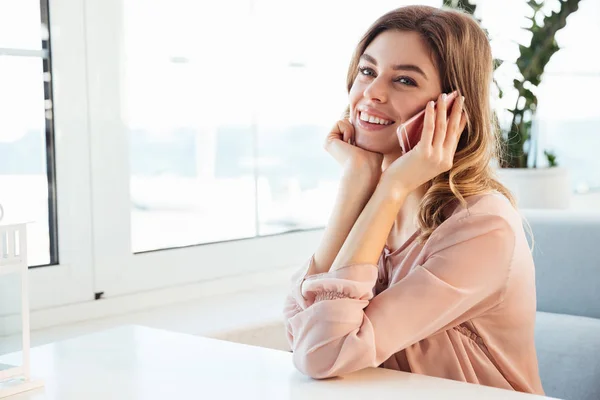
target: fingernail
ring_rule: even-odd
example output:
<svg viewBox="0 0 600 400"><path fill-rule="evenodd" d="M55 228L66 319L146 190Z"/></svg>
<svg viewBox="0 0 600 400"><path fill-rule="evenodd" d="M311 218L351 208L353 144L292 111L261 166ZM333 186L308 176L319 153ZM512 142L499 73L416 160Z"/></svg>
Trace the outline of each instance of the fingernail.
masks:
<svg viewBox="0 0 600 400"><path fill-rule="evenodd" d="M464 103L465 97L463 96L461 96L461 103Z"/></svg>
<svg viewBox="0 0 600 400"><path fill-rule="evenodd" d="M428 104L429 107L432 108L433 108L435 103L433 102L435 101L430 101Z"/></svg>
<svg viewBox="0 0 600 400"><path fill-rule="evenodd" d="M442 95L442 101L444 101L445 103L447 96L447 95L448 94L444 93Z"/></svg>

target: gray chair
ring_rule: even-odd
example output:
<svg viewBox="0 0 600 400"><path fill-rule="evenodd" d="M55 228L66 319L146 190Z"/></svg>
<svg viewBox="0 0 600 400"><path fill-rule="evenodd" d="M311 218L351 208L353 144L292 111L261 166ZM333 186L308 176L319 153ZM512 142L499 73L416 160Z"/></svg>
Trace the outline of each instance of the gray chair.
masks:
<svg viewBox="0 0 600 400"><path fill-rule="evenodd" d="M533 253L536 266L536 285L538 309L536 324L536 347L543 386L548 396L571 400L600 400L600 213L578 213L563 211L541 211L527 210L523 212L533 231L535 244Z"/></svg>

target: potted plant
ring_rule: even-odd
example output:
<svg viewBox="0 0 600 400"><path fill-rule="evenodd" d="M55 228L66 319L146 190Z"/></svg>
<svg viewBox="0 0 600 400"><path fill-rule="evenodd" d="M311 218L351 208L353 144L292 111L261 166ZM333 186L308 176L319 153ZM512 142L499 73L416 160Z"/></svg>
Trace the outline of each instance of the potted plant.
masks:
<svg viewBox="0 0 600 400"><path fill-rule="evenodd" d="M566 26L568 16L577 11L580 0L557 0L561 7L547 15L542 14L545 1L528 0L527 4L533 11L533 15L526 18L531 22L531 26L523 28L532 34L529 45L519 45L520 54L516 61L519 74L513 81L513 89L518 94L513 108L506 110L511 116L510 126L502 127L503 155L498 172L499 179L513 192L522 208L568 208L571 194L568 171L558 166L556 155L548 150L543 151L548 165L540 168L537 161L538 150L538 139L533 130L538 100L534 92L541 82L545 68L553 54L560 49L555 39L557 32ZM476 7L467 0L449 0L446 5L474 14ZM538 15L545 15L542 24L538 24ZM499 61L495 63L497 67L503 62ZM499 91L501 98L503 91Z"/></svg>

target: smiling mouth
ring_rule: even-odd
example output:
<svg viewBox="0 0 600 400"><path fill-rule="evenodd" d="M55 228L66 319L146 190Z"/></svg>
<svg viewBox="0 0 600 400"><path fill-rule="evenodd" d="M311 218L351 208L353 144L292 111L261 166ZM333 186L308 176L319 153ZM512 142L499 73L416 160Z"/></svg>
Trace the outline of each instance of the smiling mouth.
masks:
<svg viewBox="0 0 600 400"><path fill-rule="evenodd" d="M384 126L391 125L395 122L394 121L380 118L369 114L367 112L361 111L359 114L359 119L362 121L367 122L373 124L382 125Z"/></svg>

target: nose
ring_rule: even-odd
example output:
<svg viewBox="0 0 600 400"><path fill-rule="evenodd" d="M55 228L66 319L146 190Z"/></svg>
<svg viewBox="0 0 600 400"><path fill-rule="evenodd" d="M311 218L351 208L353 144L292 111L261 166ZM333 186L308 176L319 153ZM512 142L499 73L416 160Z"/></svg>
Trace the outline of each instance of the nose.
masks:
<svg viewBox="0 0 600 400"><path fill-rule="evenodd" d="M373 80L365 90L363 94L365 98L366 98L376 103L385 103L387 100L387 89L384 82L378 77Z"/></svg>

